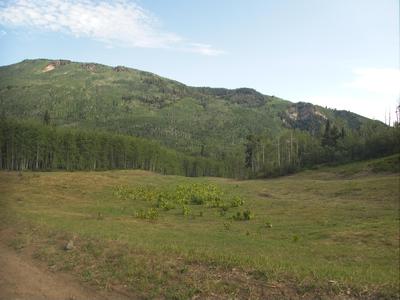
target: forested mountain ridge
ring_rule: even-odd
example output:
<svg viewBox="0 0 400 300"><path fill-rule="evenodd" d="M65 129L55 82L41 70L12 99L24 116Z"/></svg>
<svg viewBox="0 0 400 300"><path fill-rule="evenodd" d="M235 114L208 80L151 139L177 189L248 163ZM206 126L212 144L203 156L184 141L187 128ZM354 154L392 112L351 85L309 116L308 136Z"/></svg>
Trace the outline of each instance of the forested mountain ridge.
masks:
<svg viewBox="0 0 400 300"><path fill-rule="evenodd" d="M285 127L306 129L311 132L320 131L328 118L342 127L355 129L367 122L366 118L350 113L346 115L341 112L303 103L294 104L276 97L263 95L252 89L244 88L234 89L191 87L150 73L119 66L114 68L99 64L89 63L77 63L66 60L27 60L13 65L0 67L0 114L10 117L41 119L47 109L54 124L92 128L100 128L117 132L157 139L169 146L191 153L215 153L222 146L242 144L248 134L263 134L267 129L269 134L276 135Z"/></svg>
<svg viewBox="0 0 400 300"><path fill-rule="evenodd" d="M349 160L372 156L364 153L366 138L387 127L382 123L370 120L350 112L333 110L302 102L294 103L272 96L264 95L250 88L227 89L221 88L193 87L146 72L120 66L113 67L92 63L81 63L64 60L37 59L24 61L12 65L0 67L0 115L4 118L16 118L22 120L34 120L42 122L45 116L49 124L60 127L103 130L155 140L179 152L225 162L231 176L243 176L245 168L253 173L267 174L272 170L286 170L338 158L337 153ZM384 154L390 153L385 147Z"/></svg>

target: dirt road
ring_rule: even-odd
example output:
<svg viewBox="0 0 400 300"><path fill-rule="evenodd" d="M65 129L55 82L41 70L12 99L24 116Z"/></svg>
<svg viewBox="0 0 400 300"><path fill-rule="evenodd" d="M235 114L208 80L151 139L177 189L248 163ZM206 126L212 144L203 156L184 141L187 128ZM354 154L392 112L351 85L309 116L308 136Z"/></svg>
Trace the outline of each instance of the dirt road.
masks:
<svg viewBox="0 0 400 300"><path fill-rule="evenodd" d="M97 291L88 287L84 287L69 275L61 273L54 273L39 265L28 255L17 252L5 245L4 240L0 239L0 300L71 300L100 299L104 300L113 299L119 299L123 300L130 299L122 295L110 293L103 291Z"/></svg>

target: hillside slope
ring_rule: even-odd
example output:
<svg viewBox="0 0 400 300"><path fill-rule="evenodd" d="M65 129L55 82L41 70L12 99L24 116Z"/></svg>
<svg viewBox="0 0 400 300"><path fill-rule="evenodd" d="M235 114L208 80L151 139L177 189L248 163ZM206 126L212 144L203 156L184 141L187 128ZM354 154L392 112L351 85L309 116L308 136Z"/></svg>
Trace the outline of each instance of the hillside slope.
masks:
<svg viewBox="0 0 400 300"><path fill-rule="evenodd" d="M51 123L58 125L88 128L99 128L115 132L155 139L166 145L191 154L221 158L228 153L241 152L245 138L250 134L261 134L276 136L286 128L298 128L316 134L322 131L328 118L339 127L359 129L370 120L349 112L332 110L306 103L292 103L276 97L264 95L252 89L245 88L233 89L192 87L146 72L124 67L112 67L91 63L81 63L64 60L53 61L44 59L24 61L13 65L0 67L0 112L2 116L42 120L46 110L50 113Z"/></svg>

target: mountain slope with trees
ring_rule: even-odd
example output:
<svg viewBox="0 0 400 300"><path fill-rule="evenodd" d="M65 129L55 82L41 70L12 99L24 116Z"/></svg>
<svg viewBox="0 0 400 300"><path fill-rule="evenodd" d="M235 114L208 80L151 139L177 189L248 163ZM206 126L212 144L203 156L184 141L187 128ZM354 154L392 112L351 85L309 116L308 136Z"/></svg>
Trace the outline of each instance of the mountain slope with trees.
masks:
<svg viewBox="0 0 400 300"><path fill-rule="evenodd" d="M276 175L294 171L305 166L334 161L341 162L385 155L399 150L395 140L395 130L380 123L349 112L333 110L302 102L294 103L272 96L268 96L248 88L231 89L200 87L192 87L146 72L120 66L114 67L91 63L80 63L63 60L26 60L17 64L0 67L0 114L3 119L15 119L43 123L39 126L53 126L67 131L74 129L90 131L97 141L97 131L140 137L157 142L185 156L196 157L223 164L224 171L213 172L212 175L239 177ZM7 146L4 137L2 147L3 161Z"/></svg>

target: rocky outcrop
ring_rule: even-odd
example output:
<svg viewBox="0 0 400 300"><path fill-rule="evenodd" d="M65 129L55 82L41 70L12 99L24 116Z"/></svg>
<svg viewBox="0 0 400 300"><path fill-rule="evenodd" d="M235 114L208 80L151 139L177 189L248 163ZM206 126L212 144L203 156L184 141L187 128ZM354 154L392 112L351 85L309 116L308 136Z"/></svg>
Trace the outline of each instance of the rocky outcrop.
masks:
<svg viewBox="0 0 400 300"><path fill-rule="evenodd" d="M314 133L326 122L327 118L322 112L318 110L318 107L312 104L303 102L299 102L290 105L286 111L282 112L280 116L282 121L286 127L292 128L296 128L309 131L312 133Z"/></svg>
<svg viewBox="0 0 400 300"><path fill-rule="evenodd" d="M50 62L43 70L43 72L48 72L53 70L58 67L66 65L72 62L69 60L57 60Z"/></svg>
<svg viewBox="0 0 400 300"><path fill-rule="evenodd" d="M95 72L96 70L96 64L92 63L83 63L79 66L85 70L92 72Z"/></svg>
<svg viewBox="0 0 400 300"><path fill-rule="evenodd" d="M125 72L129 71L129 68L122 66L117 66L113 68L114 71L119 72Z"/></svg>
<svg viewBox="0 0 400 300"><path fill-rule="evenodd" d="M295 121L303 121L312 118L319 118L324 120L328 119L327 118L324 114L317 110L316 106L310 103L299 102L291 105L286 112L288 118Z"/></svg>

